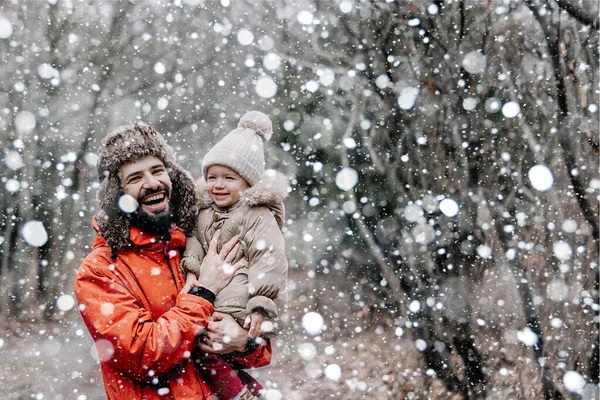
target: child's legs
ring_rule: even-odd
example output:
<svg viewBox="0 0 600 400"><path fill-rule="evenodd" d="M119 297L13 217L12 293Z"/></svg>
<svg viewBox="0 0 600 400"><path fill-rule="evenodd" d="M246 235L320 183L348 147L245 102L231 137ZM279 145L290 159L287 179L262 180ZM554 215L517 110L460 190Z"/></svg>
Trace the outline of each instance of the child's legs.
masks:
<svg viewBox="0 0 600 400"><path fill-rule="evenodd" d="M242 370L237 370L237 375L241 382L251 391L253 395L259 397L264 390L264 387L255 379L251 375L246 372Z"/></svg>
<svg viewBox="0 0 600 400"><path fill-rule="evenodd" d="M213 390L220 400L229 400L235 398L241 392L244 387L243 383L229 363L217 355L208 353L199 360L199 365L203 378L209 387Z"/></svg>

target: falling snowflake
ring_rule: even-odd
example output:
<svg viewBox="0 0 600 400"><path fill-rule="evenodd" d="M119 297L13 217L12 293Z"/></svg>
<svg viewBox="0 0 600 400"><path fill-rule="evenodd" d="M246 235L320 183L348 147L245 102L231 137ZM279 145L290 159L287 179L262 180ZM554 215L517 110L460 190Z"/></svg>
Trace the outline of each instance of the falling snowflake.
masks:
<svg viewBox="0 0 600 400"><path fill-rule="evenodd" d="M1 16L0 17L0 39L7 39L12 35L13 31L13 26L12 22L5 17Z"/></svg>
<svg viewBox="0 0 600 400"><path fill-rule="evenodd" d="M571 392L581 394L583 390L587 383L581 374L575 371L567 371L563 376L563 383L566 389Z"/></svg>
<svg viewBox="0 0 600 400"><path fill-rule="evenodd" d="M398 104L401 109L407 110L413 108L416 102L419 95L419 89L412 87L407 87L402 90L398 99Z"/></svg>
<svg viewBox="0 0 600 400"><path fill-rule="evenodd" d="M270 98L274 97L277 92L278 86L274 79L269 76L263 76L258 79L255 85L255 90L258 95L263 98Z"/></svg>
<svg viewBox="0 0 600 400"><path fill-rule="evenodd" d="M439 205L439 209L443 212L442 213L449 217L453 217L457 215L459 211L459 207L456 201L450 198L446 198L441 201Z"/></svg>
<svg viewBox="0 0 600 400"><path fill-rule="evenodd" d="M507 118L513 118L517 117L520 113L521 108L519 104L513 101L509 101L502 106L502 111L503 115Z"/></svg>
<svg viewBox="0 0 600 400"><path fill-rule="evenodd" d="M298 22L303 25L308 25L312 24L314 18L312 13L311 12L306 10L301 10L303 11L298 12L297 17Z"/></svg>
<svg viewBox="0 0 600 400"><path fill-rule="evenodd" d="M44 245L48 240L48 234L42 222L40 221L33 220L27 222L23 225L22 234L24 239L30 246L35 247L40 247Z"/></svg>
<svg viewBox="0 0 600 400"><path fill-rule="evenodd" d="M12 170L17 170L23 167L23 161L22 157L18 151L13 150L9 150L5 152L4 158L4 162L7 167Z"/></svg>
<svg viewBox="0 0 600 400"><path fill-rule="evenodd" d="M60 296L59 296L56 301L56 305L59 310L65 312L71 310L75 305L75 300L72 295L64 294Z"/></svg>
<svg viewBox="0 0 600 400"><path fill-rule="evenodd" d="M340 380L342 375L342 371L339 365L335 364L329 364L325 369L325 376L329 379L335 381L336 381Z"/></svg>
<svg viewBox="0 0 600 400"><path fill-rule="evenodd" d="M350 167L344 167L336 174L335 182L339 189L346 191L350 190L355 187L358 183L359 178L356 170Z"/></svg>
<svg viewBox="0 0 600 400"><path fill-rule="evenodd" d="M464 58L462 64L464 69L468 72L472 74L479 74L484 72L486 67L487 59L485 55L478 51L470 51Z"/></svg>
<svg viewBox="0 0 600 400"><path fill-rule="evenodd" d="M129 214L135 212L138 208L138 203L134 197L128 194L124 194L119 198L118 205L121 210L125 213Z"/></svg>
<svg viewBox="0 0 600 400"><path fill-rule="evenodd" d="M15 126L18 131L24 134L32 132L36 126L37 123L36 116L32 113L28 111L20 111L15 118Z"/></svg>
<svg viewBox="0 0 600 400"><path fill-rule="evenodd" d="M528 327L525 328L517 332L517 338L527 346L532 347L536 345L539 339L537 335Z"/></svg>
<svg viewBox="0 0 600 400"><path fill-rule="evenodd" d="M554 178L552 173L548 167L544 165L536 165L530 169L528 173L528 177L530 181L533 188L539 191L545 191L549 190L552 186L554 182Z"/></svg>
<svg viewBox="0 0 600 400"><path fill-rule="evenodd" d="M320 313L314 312L307 312L302 318L302 326L307 333L311 335L316 335L320 334L324 326L324 320Z"/></svg>
<svg viewBox="0 0 600 400"><path fill-rule="evenodd" d="M237 31L237 39L240 44L244 46L246 46L252 44L254 40L254 36L252 32L250 30L242 28Z"/></svg>

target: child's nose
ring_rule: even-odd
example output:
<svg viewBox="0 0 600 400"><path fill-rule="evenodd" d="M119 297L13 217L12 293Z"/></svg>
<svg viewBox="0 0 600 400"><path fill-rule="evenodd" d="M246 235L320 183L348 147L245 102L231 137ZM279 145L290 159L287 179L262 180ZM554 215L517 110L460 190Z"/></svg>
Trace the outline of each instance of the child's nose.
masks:
<svg viewBox="0 0 600 400"><path fill-rule="evenodd" d="M223 187L224 185L224 181L221 179L217 179L215 183L215 186L218 187Z"/></svg>

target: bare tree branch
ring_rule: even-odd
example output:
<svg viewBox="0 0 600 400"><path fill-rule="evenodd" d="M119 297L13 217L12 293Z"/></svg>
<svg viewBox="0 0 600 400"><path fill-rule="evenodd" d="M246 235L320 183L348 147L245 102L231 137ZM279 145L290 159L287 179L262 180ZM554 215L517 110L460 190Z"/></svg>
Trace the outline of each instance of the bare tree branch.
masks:
<svg viewBox="0 0 600 400"><path fill-rule="evenodd" d="M597 243L599 240L600 232L598 227L597 218L597 213L587 198L585 188L578 174L571 173L579 169L576 163L576 159L568 133L567 119L569 115L567 96L567 90L564 73L561 64L561 58L559 50L559 39L552 24L545 17L540 15L535 5L529 0L524 2L533 13L546 37L548 50L553 64L558 101L558 118L560 134L560 142L569 177L576 197L581 207L582 212L586 220L591 227L593 236Z"/></svg>
<svg viewBox="0 0 600 400"><path fill-rule="evenodd" d="M559 7L565 11L574 18L581 23L587 25L591 28L597 30L599 27L599 22L598 9L594 10L589 14L569 1L565 0L555 0ZM596 0L596 6L598 3Z"/></svg>
<svg viewBox="0 0 600 400"><path fill-rule="evenodd" d="M356 221L360 231L376 261L389 285L395 295L399 295L401 291L398 280L394 275L394 273L385 256L378 245L375 241L372 234L369 229L360 217ZM343 136L345 138L349 138L353 130L357 123L360 112L360 107L354 107ZM342 165L347 168L350 164L348 156L345 150L345 146L342 146ZM348 194L350 199L356 203L358 203L353 191L349 189ZM354 104L360 104L359 100L354 97Z"/></svg>

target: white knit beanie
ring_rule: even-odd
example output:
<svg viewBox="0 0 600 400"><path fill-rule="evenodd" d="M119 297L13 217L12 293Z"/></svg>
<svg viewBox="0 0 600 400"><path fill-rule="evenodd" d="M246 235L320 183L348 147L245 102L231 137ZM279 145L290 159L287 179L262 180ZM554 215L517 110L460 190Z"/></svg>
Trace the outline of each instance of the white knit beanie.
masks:
<svg viewBox="0 0 600 400"><path fill-rule="evenodd" d="M251 186L255 185L262 177L265 169L264 148L264 143L269 140L273 132L272 123L268 116L258 111L249 111L240 120L237 128L232 131L228 134L211 149L204 157L202 166L203 176L206 178L209 167L213 165L220 165L228 167L237 172Z"/></svg>

